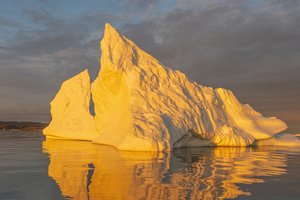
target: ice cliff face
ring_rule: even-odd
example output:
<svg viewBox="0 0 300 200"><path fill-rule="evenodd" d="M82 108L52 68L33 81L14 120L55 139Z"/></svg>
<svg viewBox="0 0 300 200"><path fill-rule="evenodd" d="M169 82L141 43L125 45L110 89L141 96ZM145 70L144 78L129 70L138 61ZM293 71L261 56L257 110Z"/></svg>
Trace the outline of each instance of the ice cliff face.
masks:
<svg viewBox="0 0 300 200"><path fill-rule="evenodd" d="M51 103L51 110L52 120L48 127L43 131L45 136L49 137L69 139L86 140L92 140L97 137L98 133L95 127L95 123L93 117L89 112L90 98L90 79L87 69L79 74L65 81L62 85L59 91Z"/></svg>
<svg viewBox="0 0 300 200"><path fill-rule="evenodd" d="M121 150L154 151L168 151L176 147L223 146L245 146L253 144L255 140L268 138L277 133L286 129L286 124L278 119L264 117L248 105L244 105L239 102L231 91L221 88L215 89L208 87L204 87L190 80L181 72L172 70L164 66L157 60L141 49L107 23L101 43L101 71L92 85L92 95L96 114L94 119L98 135L94 139L93 120L88 111L86 104L77 103L78 99L83 98L83 102L89 102L89 81L75 85L73 91L82 91L74 94L67 87L56 95L73 94L66 97L79 108L71 107L72 112L65 113L66 101L63 97L51 104L51 111L53 119L49 127L56 127L52 130L61 131L60 137L65 137L64 131L60 129L62 121L66 120L71 123L67 127L76 132L79 125L84 134L88 134L91 129L93 134L89 139L96 143L111 145ZM80 114L82 112L86 114L89 126L85 124L85 117ZM74 127L75 121L71 113L79 119ZM45 132L49 135L51 131L47 128ZM77 89L85 86L85 90ZM84 127L89 127L89 130L84 130ZM55 112L62 113L57 116ZM77 135L73 137L83 138ZM77 112L76 109L83 110ZM80 122L85 125L80 126Z"/></svg>

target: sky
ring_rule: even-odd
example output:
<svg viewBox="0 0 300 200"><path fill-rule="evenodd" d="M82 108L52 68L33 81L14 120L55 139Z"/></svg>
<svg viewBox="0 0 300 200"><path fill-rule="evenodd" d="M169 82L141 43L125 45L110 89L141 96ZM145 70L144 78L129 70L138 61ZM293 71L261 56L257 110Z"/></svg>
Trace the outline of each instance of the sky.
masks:
<svg viewBox="0 0 300 200"><path fill-rule="evenodd" d="M87 68L94 80L99 70L99 60L101 53L99 47L105 22L108 22L146 51L151 54L168 67L179 70L187 74L189 78L205 86L228 88L233 91L241 102L249 104L267 116L275 116L287 122L292 132L300 132L300 1L296 0L161 0L43 0L0 0L0 120L19 120L48 122L51 118L50 113L50 102L54 97L62 82Z"/></svg>

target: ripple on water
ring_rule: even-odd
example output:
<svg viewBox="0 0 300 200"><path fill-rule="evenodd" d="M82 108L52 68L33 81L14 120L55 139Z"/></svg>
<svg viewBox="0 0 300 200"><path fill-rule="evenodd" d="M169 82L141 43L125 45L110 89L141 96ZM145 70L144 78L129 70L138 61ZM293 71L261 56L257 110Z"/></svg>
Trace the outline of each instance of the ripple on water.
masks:
<svg viewBox="0 0 300 200"><path fill-rule="evenodd" d="M297 187L300 183L299 169L300 165L299 149L268 147L244 148L215 148L177 149L171 153L137 152L124 152L116 150L112 147L92 144L88 142L44 139L40 132L33 132L1 131L0 136L0 199L50 199L57 199L61 198L70 199L222 199L242 197L244 199L296 199L300 195Z"/></svg>
<svg viewBox="0 0 300 200"><path fill-rule="evenodd" d="M141 152L124 152L116 150L112 147L92 144L87 142L47 139L43 144L43 148L45 153L49 154L50 161L48 170L49 176L53 178L59 186L63 195L77 199L107 199L111 198L122 199L217 199L236 198L242 195L251 195L251 191L241 188L241 184L247 185L255 183L263 183L265 177L274 176L278 176L286 174L287 160L289 156L298 156L299 150L282 150L274 148L211 148L189 149L177 149L173 153Z"/></svg>

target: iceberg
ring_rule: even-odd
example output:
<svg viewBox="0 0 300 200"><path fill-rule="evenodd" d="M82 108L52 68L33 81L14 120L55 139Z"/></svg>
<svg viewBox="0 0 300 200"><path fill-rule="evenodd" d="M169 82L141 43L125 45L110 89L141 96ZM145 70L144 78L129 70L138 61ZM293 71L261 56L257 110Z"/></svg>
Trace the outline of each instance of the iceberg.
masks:
<svg viewBox="0 0 300 200"><path fill-rule="evenodd" d="M69 79L64 82L55 97L50 103L51 107L51 111L52 119L48 127L43 130L44 135L48 138L72 139L81 140L92 140L98 136L93 116L91 115L89 110L90 104L90 79L87 69L79 74Z"/></svg>
<svg viewBox="0 0 300 200"><path fill-rule="evenodd" d="M275 134L284 130L288 127L284 122L274 117L265 117L247 104L241 104L230 90L220 88L214 89L210 87L205 87L193 81L189 80L187 76L179 71L170 69L162 64L156 59L140 48L110 25L106 23L103 37L101 41L101 57L100 62L101 68L98 76L92 84L91 92L95 110L95 117L91 116L89 112L90 85L88 73L85 71L65 82L55 98L51 104L52 121L49 126L44 132L47 136L55 136L60 138L89 140L95 143L113 146L120 150L145 151L170 151L175 148L188 147L217 146L250 146L257 140L270 138Z"/></svg>
<svg viewBox="0 0 300 200"><path fill-rule="evenodd" d="M297 137L297 135L295 135L284 133L279 133L281 134L277 134L269 138L265 139L257 140L254 144L254 145L259 146L284 146L295 147L299 147L300 145L300 141Z"/></svg>

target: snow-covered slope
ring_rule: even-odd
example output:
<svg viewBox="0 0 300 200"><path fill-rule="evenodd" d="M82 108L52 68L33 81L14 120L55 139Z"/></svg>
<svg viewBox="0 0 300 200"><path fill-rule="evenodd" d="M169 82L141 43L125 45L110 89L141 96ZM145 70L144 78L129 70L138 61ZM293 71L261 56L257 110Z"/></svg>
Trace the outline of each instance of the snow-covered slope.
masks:
<svg viewBox="0 0 300 200"><path fill-rule="evenodd" d="M131 41L117 31L110 25L106 24L103 38L101 42L101 70L97 78L92 85L92 95L95 107L95 122L99 135L93 142L111 145L122 150L157 151L168 151L175 147L218 145L219 146L242 146L251 145L257 139L265 139L286 129L286 124L275 118L267 118L263 116L248 105L243 105L239 102L231 91L221 88L215 89L208 87L204 87L190 80L181 72L172 70L164 66L160 62L138 47Z"/></svg>
<svg viewBox="0 0 300 200"><path fill-rule="evenodd" d="M94 139L98 134L96 130L94 120L89 111L90 97L90 79L87 69L79 74L65 81L62 85L59 91L51 103L51 110L52 120L48 127L44 129L43 133L48 137L62 138L67 139L90 140Z"/></svg>

